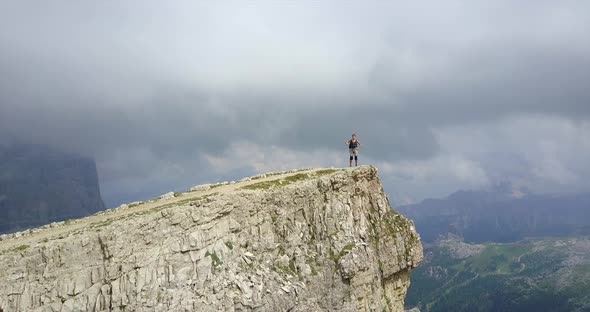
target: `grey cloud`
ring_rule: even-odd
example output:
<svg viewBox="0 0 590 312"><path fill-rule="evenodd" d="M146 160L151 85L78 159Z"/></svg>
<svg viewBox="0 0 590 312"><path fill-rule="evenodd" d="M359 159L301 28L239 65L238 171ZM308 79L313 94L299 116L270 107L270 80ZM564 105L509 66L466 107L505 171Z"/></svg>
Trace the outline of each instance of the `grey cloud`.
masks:
<svg viewBox="0 0 590 312"><path fill-rule="evenodd" d="M166 5L153 1L109 1L60 4L7 1L0 5L0 140L15 138L30 142L41 142L96 156L106 190L144 189L149 180L151 192L168 185L197 182L214 177L202 155L228 155L235 141L308 152L324 148L331 150L345 149L342 141L356 131L365 145L362 155L376 162L428 161L446 152L437 135L441 128L466 125L465 136L481 124L515 116L543 115L580 121L590 119L590 13L589 4L571 1L539 1L533 5L503 1L466 3L458 1L407 4L314 2L291 4L271 2L203 4L189 1ZM505 160L509 168L525 168L521 154L514 153ZM424 185L425 193L437 193L443 183ZM252 172L246 164L233 174ZM487 163L488 153L475 160ZM532 136L531 142L544 139ZM452 184L461 188L461 180Z"/></svg>

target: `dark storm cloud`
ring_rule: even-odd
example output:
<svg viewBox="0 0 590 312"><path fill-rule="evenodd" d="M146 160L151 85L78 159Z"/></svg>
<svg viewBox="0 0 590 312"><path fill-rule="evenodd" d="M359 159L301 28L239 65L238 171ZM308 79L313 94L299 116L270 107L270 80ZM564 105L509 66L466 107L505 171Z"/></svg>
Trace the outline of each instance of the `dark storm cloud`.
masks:
<svg viewBox="0 0 590 312"><path fill-rule="evenodd" d="M452 1L413 4L316 2L298 3L269 1L241 4L236 2L196 3L189 1L166 5L149 1L81 1L66 3L7 1L0 4L0 138L44 143L96 156L106 193L124 193L126 188L144 188L149 179L151 193L217 176L208 167L207 157L233 158L245 144L308 153L320 150L337 151L351 132L357 132L367 148L362 153L375 162L390 163L432 160L448 152L441 144L439 133L449 127L467 125L466 136L480 124L518 116L552 116L564 122L578 122L590 119L590 4L580 1L542 1L529 4L499 1L493 3ZM496 168L485 154L470 160L469 164L486 163L482 170L490 173ZM244 164L236 172L249 173L249 159L236 159L232 161ZM512 164L522 162L521 156L514 155ZM508 124L519 132L519 123ZM434 161L431 166L446 166ZM427 189L440 187L419 185ZM455 148L469 150L466 145Z"/></svg>

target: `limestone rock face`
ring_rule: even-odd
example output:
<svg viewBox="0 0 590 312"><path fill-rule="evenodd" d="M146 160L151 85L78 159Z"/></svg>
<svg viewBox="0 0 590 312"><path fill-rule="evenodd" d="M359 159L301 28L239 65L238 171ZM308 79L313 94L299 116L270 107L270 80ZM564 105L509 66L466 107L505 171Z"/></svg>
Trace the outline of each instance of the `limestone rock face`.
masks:
<svg viewBox="0 0 590 312"><path fill-rule="evenodd" d="M0 241L0 311L358 311L402 311L411 271L422 259L422 245L411 221L392 210L374 167L362 167L355 169L315 169L264 176L182 194L176 197L133 205Z"/></svg>

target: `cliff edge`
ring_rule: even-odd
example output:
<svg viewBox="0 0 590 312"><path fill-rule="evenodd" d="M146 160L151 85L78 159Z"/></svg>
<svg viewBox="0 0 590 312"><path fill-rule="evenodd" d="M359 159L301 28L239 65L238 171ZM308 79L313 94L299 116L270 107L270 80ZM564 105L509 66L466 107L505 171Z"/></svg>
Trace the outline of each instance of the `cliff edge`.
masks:
<svg viewBox="0 0 590 312"><path fill-rule="evenodd" d="M2 237L0 247L0 312L19 311L402 311L411 271L422 259L422 246L412 222L391 209L374 166L350 169L314 169L256 176L236 182L196 187L191 192L172 194L144 203L135 203L89 217Z"/></svg>

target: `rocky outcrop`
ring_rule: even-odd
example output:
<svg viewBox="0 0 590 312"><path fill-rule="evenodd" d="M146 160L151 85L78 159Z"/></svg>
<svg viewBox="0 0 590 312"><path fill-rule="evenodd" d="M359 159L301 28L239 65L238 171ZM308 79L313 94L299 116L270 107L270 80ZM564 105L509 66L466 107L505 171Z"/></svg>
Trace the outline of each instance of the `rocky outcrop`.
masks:
<svg viewBox="0 0 590 312"><path fill-rule="evenodd" d="M94 160L76 155L59 152L44 146L32 145L0 145L0 233L12 232L58 221L87 216L105 208L100 194L96 166Z"/></svg>
<svg viewBox="0 0 590 312"><path fill-rule="evenodd" d="M176 197L133 205L0 242L0 311L402 311L411 271L422 259L422 247L412 222L392 210L374 167L361 167L357 169L315 169L244 180L177 195Z"/></svg>

